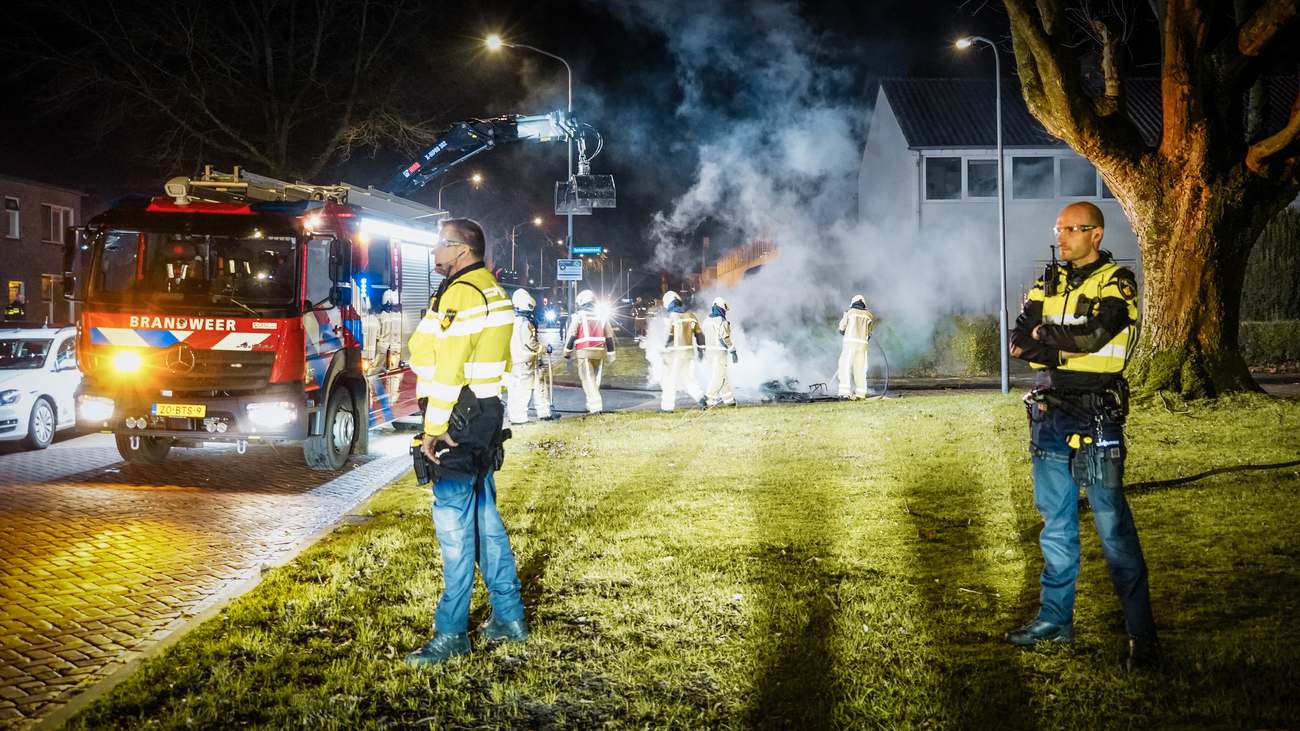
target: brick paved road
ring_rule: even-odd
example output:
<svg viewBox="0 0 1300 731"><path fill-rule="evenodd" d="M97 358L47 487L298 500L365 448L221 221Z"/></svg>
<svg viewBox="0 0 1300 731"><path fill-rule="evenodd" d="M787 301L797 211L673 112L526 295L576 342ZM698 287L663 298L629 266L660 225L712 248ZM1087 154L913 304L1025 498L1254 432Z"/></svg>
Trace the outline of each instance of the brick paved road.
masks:
<svg viewBox="0 0 1300 731"><path fill-rule="evenodd" d="M0 728L19 728L47 714L89 685L121 667L129 657L161 638L231 588L257 575L261 565L283 558L296 544L334 522L362 498L408 469L404 436L374 434L371 455L342 473L318 473L303 467L301 448L252 447L241 457L230 448L175 450L164 466L138 466L121 463L109 437L95 435L63 440L44 452L0 451Z"/></svg>

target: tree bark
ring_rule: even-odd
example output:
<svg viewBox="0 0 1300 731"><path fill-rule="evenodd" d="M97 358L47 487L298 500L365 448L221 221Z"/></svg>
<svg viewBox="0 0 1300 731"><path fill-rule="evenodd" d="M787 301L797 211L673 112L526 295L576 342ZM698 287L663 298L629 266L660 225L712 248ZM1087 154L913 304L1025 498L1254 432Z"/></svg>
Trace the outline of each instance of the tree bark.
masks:
<svg viewBox="0 0 1300 731"><path fill-rule="evenodd" d="M1239 352L1238 335L1241 291L1250 250L1260 229L1249 220L1272 217L1249 203L1243 185L1224 182L1217 184L1192 179L1185 174L1166 195L1154 197L1153 214L1137 232L1145 276L1139 345L1129 378L1135 392L1172 391L1189 398L1212 397L1231 391L1258 390Z"/></svg>

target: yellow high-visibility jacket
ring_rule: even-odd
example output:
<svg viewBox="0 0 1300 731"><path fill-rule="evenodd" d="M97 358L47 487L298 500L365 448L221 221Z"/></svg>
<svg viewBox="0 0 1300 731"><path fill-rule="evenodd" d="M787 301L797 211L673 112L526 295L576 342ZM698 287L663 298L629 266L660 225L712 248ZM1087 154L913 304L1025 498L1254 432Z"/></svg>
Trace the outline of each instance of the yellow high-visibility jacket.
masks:
<svg viewBox="0 0 1300 731"><path fill-rule="evenodd" d="M1063 267L1059 270L1055 296L1046 296L1041 278L1027 294L1023 310L1013 330L1014 344L1029 345L1030 354L1021 356L1034 368L1050 368L1061 371L1102 374L1122 373L1134 341L1139 314L1135 276L1132 271L1115 263L1104 250L1099 260L1078 270ZM1039 342L1032 342L1029 337L1034 326L1040 326ZM1080 353L1074 357L1064 358L1063 352Z"/></svg>
<svg viewBox="0 0 1300 731"><path fill-rule="evenodd" d="M425 433L436 436L447 432L450 414L462 388L467 384L478 398L500 397L504 374L509 370L510 342L513 329L513 306L507 294L481 262L459 271L443 283L409 343L411 366L417 376L417 396L428 399L425 412Z"/></svg>

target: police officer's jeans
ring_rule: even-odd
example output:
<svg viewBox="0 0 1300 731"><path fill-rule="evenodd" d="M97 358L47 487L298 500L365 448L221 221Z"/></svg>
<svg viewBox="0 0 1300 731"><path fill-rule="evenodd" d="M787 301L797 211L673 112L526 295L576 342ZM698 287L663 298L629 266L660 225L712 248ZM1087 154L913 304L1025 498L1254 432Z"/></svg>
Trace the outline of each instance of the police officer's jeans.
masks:
<svg viewBox="0 0 1300 731"><path fill-rule="evenodd" d="M1071 473L1072 451L1066 442L1071 433L1092 433L1088 424L1076 420L1056 408L1044 413L1038 412L1031 428L1032 439L1031 448L1035 505L1045 521L1039 540L1045 564L1041 576L1041 605L1038 618L1053 624L1072 623L1077 578L1080 570L1080 544L1078 507L1079 487ZM1114 587L1123 608L1127 633L1132 637L1155 639L1156 630L1151 607L1146 566L1133 517L1122 489L1122 475L1119 471L1101 470L1102 477L1086 490L1102 549ZM1122 425L1104 425L1101 443L1123 443Z"/></svg>
<svg viewBox="0 0 1300 731"><path fill-rule="evenodd" d="M468 630L469 613L476 561L482 573L495 616L504 623L524 618L515 558L503 523L497 508L494 477L490 472L477 486L471 477L441 477L435 481L433 517L443 563L444 591L436 609L435 624L437 633L464 633Z"/></svg>

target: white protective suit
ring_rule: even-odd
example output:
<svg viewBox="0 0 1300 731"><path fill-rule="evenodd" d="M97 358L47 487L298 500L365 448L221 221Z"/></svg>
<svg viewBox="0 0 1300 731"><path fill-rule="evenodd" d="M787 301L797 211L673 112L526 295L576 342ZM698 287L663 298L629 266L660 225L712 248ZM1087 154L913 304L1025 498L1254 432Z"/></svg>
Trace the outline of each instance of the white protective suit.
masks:
<svg viewBox="0 0 1300 731"><path fill-rule="evenodd" d="M706 391L706 401L708 406L727 405L735 405L735 400L728 375L729 361L735 362L736 354L731 332L731 324L724 315L729 309L724 302L721 307L723 315L713 314L703 324L705 343L705 364L709 379ZM715 301L715 312L719 309L718 301Z"/></svg>
<svg viewBox="0 0 1300 731"><path fill-rule="evenodd" d="M703 334L699 322L693 313L681 311L673 311L668 314L668 332L664 354L665 371L662 380L662 390L661 411L671 411L675 408L677 390L685 390L694 402L704 405L704 394L695 376L694 367L698 347L703 345Z"/></svg>
<svg viewBox="0 0 1300 731"><path fill-rule="evenodd" d="M516 310L510 348L512 365L508 385L508 416L512 425L528 422L528 406L531 398L538 419L548 419L552 415L548 384L545 378L544 348L540 343L531 312L525 313Z"/></svg>
<svg viewBox="0 0 1300 731"><path fill-rule="evenodd" d="M578 371L586 399L588 413L600 413L603 409L603 402L600 391L600 387L604 362L614 363L615 353L608 346L615 339L610 323L600 320L590 307L586 306L578 310L570 320L565 340L565 357L575 354Z"/></svg>
<svg viewBox="0 0 1300 731"><path fill-rule="evenodd" d="M866 379L868 367L868 352L869 340L876 318L865 306L865 300L859 295L854 297L853 303L863 305L859 307L850 307L841 318L838 329L843 336L842 348L838 364L838 395L842 398L862 399L867 395Z"/></svg>

